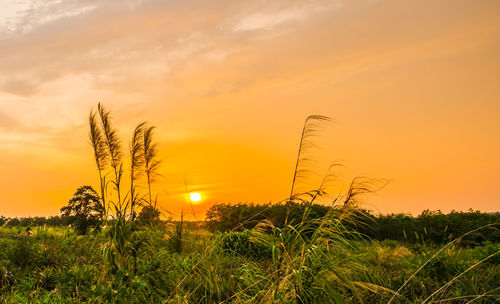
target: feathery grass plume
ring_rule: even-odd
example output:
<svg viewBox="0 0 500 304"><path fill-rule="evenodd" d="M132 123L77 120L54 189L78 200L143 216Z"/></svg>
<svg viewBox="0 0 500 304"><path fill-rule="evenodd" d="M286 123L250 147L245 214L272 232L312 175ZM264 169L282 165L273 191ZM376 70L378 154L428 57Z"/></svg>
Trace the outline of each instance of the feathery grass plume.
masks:
<svg viewBox="0 0 500 304"><path fill-rule="evenodd" d="M301 136L292 182L290 194L290 200L292 199L295 193L295 189L296 183L300 180L305 180L311 173L310 167L312 159L311 150L312 149L318 146L314 139L317 138L319 129L322 123L329 122L333 120L329 117L320 115L310 115L305 120Z"/></svg>
<svg viewBox="0 0 500 304"><path fill-rule="evenodd" d="M323 178L320 184L319 188L313 191L313 195L309 203L312 204L319 197L323 196L327 194L326 188L329 186L330 182L336 179L337 175L333 170L337 167L343 166L337 162L333 162L328 168L326 173Z"/></svg>
<svg viewBox="0 0 500 304"><path fill-rule="evenodd" d="M140 177L143 172L141 169L144 163L144 152L142 144L143 140L145 121L137 125L133 133L132 138L129 149L130 153L130 202L131 216L133 221L136 216L135 207L139 200L138 195L136 191L136 187L135 183Z"/></svg>
<svg viewBox="0 0 500 304"><path fill-rule="evenodd" d="M113 169L115 180L111 182L113 183L117 192L118 201L117 204L121 208L121 203L120 187L121 179L123 172L121 142L117 134L117 130L112 127L111 122L111 116L109 111L105 109L103 105L100 102L98 105L98 112L100 117L102 130L104 141L108 151L110 164Z"/></svg>
<svg viewBox="0 0 500 304"><path fill-rule="evenodd" d="M318 136L319 128L323 123L332 121L330 117L319 115L309 115L306 119L303 126L294 172L288 201L292 201L299 198L295 196L295 186L298 181L305 181L313 172L310 168L312 164L313 158L312 150L318 146L315 140ZM287 224L290 210L287 207L287 213L285 221Z"/></svg>
<svg viewBox="0 0 500 304"><path fill-rule="evenodd" d="M272 248L272 262L270 272L274 275L268 280L267 285L264 289L268 291L262 298L263 302L327 303L338 303L344 301L337 296L343 291L358 296L358 288L352 276L352 270L365 268L357 260L355 255L345 254L349 252L356 252L355 245L352 240L359 239L358 233L349 229L346 225L351 218L344 212L341 217L333 205L329 211L323 218L313 218L309 215L312 210L307 204L301 221L288 224L281 228L273 225L271 221L263 222L256 228L254 236L257 241ZM272 231L271 235L265 232L270 230ZM271 226L266 228L266 224Z"/></svg>
<svg viewBox="0 0 500 304"><path fill-rule="evenodd" d="M267 286L267 292L262 298L270 302L275 301L293 301L297 303L327 302L334 303L343 301L339 296L341 290L351 294L361 301L361 295L358 291L359 288L373 291L388 291L382 287L374 284L362 282L356 282L351 276L351 269L365 269L354 256L345 255L344 252L356 252L352 240L361 239L361 235L354 230L350 229L357 221L354 207L359 196L377 191L384 187L387 183L379 179L355 178L351 183L347 194L340 193L333 201L327 214L321 218L312 218L312 204L317 197L326 195L325 188L329 181L335 177L333 169L340 164L333 163L329 168L318 189L302 193L294 193L293 199L302 203L305 207L301 220L297 222L287 220L282 228L276 227L269 221L263 221L256 228L256 237L258 241L272 247L272 274ZM271 239L266 231L272 231Z"/></svg>
<svg viewBox="0 0 500 304"><path fill-rule="evenodd" d="M370 178L362 176L358 176L353 179L345 196L341 196L343 206L355 206L359 204L361 199L364 195L376 192L382 189L389 184L390 180L377 178ZM335 201L338 202L338 200Z"/></svg>
<svg viewBox="0 0 500 304"><path fill-rule="evenodd" d="M91 110L89 117L89 124L90 130L89 132L90 142L94 152L94 156L99 175L100 185L102 204L103 211L106 212L106 190L105 192L106 185L105 176L103 176L103 172L108 164L108 159L109 155L107 150L105 141L101 130L97 121L97 113Z"/></svg>
<svg viewBox="0 0 500 304"><path fill-rule="evenodd" d="M149 198L149 205L153 206L151 186L155 179L155 177L159 175L157 171L160 165L160 161L158 158L158 148L157 143L153 143L153 137L155 126L150 127L145 129L143 133L143 142L144 164L144 172L146 176L148 188ZM156 201L155 199L154 207L156 208Z"/></svg>

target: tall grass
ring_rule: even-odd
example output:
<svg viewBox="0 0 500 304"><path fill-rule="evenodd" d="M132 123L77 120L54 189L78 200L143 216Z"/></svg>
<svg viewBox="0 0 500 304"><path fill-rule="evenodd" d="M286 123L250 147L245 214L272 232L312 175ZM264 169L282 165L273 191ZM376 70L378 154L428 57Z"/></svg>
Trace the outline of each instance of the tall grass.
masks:
<svg viewBox="0 0 500 304"><path fill-rule="evenodd" d="M105 219L107 223L105 232L107 237L107 241L102 248L106 269L114 278L110 288L100 291L107 301L123 301L123 296L129 293L129 289L137 273L139 253L142 248L147 247L148 238L141 235L137 232L136 218L138 206L142 205L143 197L139 190L140 177L143 173L146 177L149 198L148 205L152 206L152 198L151 185L160 163L157 154L157 144L153 142L153 126L147 127L145 122L138 124L133 132L129 147L130 157L130 189L124 196L122 190L122 177L124 173L124 158L121 141L116 130L112 124L110 112L99 102L96 113L91 111L89 121L91 143L93 148L101 185L101 191L104 205L104 198L108 198L107 210ZM103 174L109 166L113 176L108 182L113 185L114 196L107 193L107 185ZM101 120L97 122L97 114Z"/></svg>
<svg viewBox="0 0 500 304"><path fill-rule="evenodd" d="M97 114L92 109L89 116L89 121L90 133L89 131L90 142L94 152L94 157L99 176L100 192L101 190L102 207L106 216L108 209L106 203L106 181L105 176L103 172L105 170L108 163L108 156L109 156L100 126L98 124L97 118Z"/></svg>
<svg viewBox="0 0 500 304"><path fill-rule="evenodd" d="M312 115L307 118L303 128L289 198L284 201L300 201L306 205L302 219L298 222L288 221L289 208L284 227L275 227L271 221L264 220L258 224L253 233L254 241L271 249L271 260L265 276L250 275L246 280L246 287L223 301L233 302L247 301L269 303L345 303L345 293L355 295L359 300L358 291L359 287L374 290L382 288L372 284L354 281L352 274L354 269L362 268L361 264L357 263L353 241L359 237L354 231L350 231L345 224L353 220L351 210L360 196L374 191L379 180L358 178L353 180L346 194L336 196L331 202L330 212L322 218L310 218L311 205L317 197L326 195L325 186L328 180L335 174L331 172L337 165L331 165L318 189L300 193L295 192L296 183L308 175L311 158L308 154L310 149L316 146L314 141L318 136L318 125L331 120L326 116ZM233 231L219 239L215 244L192 268L182 279L173 291L178 291L190 275L196 275L211 257L218 254L221 244L234 233L236 226ZM221 300L218 292L214 300ZM172 294L167 301L175 298ZM251 216L247 221L253 220Z"/></svg>
<svg viewBox="0 0 500 304"><path fill-rule="evenodd" d="M142 146L142 143L144 135L144 130L145 122L138 124L133 133L129 149L130 153L130 190L129 194L130 198L130 211L132 220L135 220L136 216L136 207L141 201L139 194L136 188L137 186L137 182L142 174L143 173L141 168L144 164L144 150Z"/></svg>
<svg viewBox="0 0 500 304"><path fill-rule="evenodd" d="M156 199L153 206L152 196L151 185L158 174L158 170L160 163L158 153L158 148L157 144L153 140L155 126L150 126L144 130L143 139L144 168L144 172L146 176L148 189L149 201L149 206L156 208Z"/></svg>
<svg viewBox="0 0 500 304"><path fill-rule="evenodd" d="M110 112L104 108L104 107L100 102L98 105L98 112L100 119L102 132L105 144L107 148L107 153L114 176L114 180L110 180L116 192L117 200L113 205L118 205L120 209L122 208L121 189L120 187L123 174L123 164L122 160L123 156L121 141L118 135L117 131L112 125Z"/></svg>
<svg viewBox="0 0 500 304"><path fill-rule="evenodd" d="M426 266L438 258L438 256L444 252L447 249L460 242L468 236L478 232L485 229L493 229L497 230L500 225L500 223L493 223L488 225L482 226L468 232L452 240L446 244L432 255L432 256L419 266L417 270L411 274L393 295L387 303L390 304L395 301L398 297L402 297L402 293L403 289L407 286L409 282L415 278L419 272L423 270ZM444 292L447 288L461 277L474 268L491 258L495 256L500 254L500 250L497 250L474 264L454 277L445 284L430 294L422 303L423 304L428 302L437 295ZM474 299L477 300L481 298L481 296L478 296Z"/></svg>
<svg viewBox="0 0 500 304"><path fill-rule="evenodd" d="M319 135L319 129L322 123L331 121L330 117L319 115L310 115L305 120L301 134L297 155L290 192L290 198L291 200L295 193L296 184L299 180L307 177L311 171L310 166L314 155L310 151L318 145L316 141Z"/></svg>

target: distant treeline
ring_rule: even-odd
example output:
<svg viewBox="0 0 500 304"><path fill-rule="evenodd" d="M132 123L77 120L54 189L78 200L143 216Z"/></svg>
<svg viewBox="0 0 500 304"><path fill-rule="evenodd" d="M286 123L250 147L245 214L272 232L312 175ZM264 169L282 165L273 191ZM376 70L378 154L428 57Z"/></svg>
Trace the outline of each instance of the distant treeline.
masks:
<svg viewBox="0 0 500 304"><path fill-rule="evenodd" d="M364 237L379 240L384 240L388 239L412 243L421 242L443 243L486 225L491 226L470 234L461 243L480 243L486 240L493 242L500 242L500 212L488 213L477 211L471 209L467 212L455 211L445 214L439 210L435 211L426 210L417 216L405 213L382 215L377 215L365 209L344 209L340 208L332 210L340 217L348 211L350 215L345 219L344 224L360 233ZM209 209L206 216L206 228L212 231L223 231L251 229L261 221L268 220L274 225L280 227L284 225L287 217L289 222L300 222L307 204L289 202L284 204L264 205L240 203L235 205L223 204L216 204ZM311 210L308 216L309 219L319 219L325 216L331 207L315 204L310 206Z"/></svg>
<svg viewBox="0 0 500 304"><path fill-rule="evenodd" d="M21 226L25 227L34 226L45 226L43 225L52 226L63 226L67 225L67 220L60 216L42 217L24 217L12 218L0 216L0 226Z"/></svg>
<svg viewBox="0 0 500 304"><path fill-rule="evenodd" d="M360 233L364 237L383 241L387 239L413 243L421 242L443 243L476 229L488 225L493 225L468 236L464 239L465 243L470 242L479 243L485 240L500 242L500 212L488 213L471 210L466 212L458 211L452 211L446 215L439 210L435 211L426 210L417 216L404 213L381 215L377 215L365 209L348 209L350 215L344 224ZM216 204L209 208L206 215L206 222L184 222L185 227L189 229L196 229L204 227L211 231L219 231L223 232L233 230L240 231L254 228L260 221L267 220L277 227L282 227L288 218L288 223L296 223L302 220L306 204L288 202L283 204L255 204L241 203L233 205L229 204ZM24 227L45 226L68 226L67 219L60 216L42 217L27 217L11 218L0 216L0 226L20 226ZM313 204L308 215L308 219L321 219L331 210L329 206ZM338 209L334 211L340 215L346 210Z"/></svg>
<svg viewBox="0 0 500 304"><path fill-rule="evenodd" d="M42 217L16 217L12 218L8 217L0 216L0 226L15 227L25 227L48 226L69 226L68 219L60 216ZM204 228L206 222L202 221L184 221L183 225L185 228L193 230L196 229ZM159 222L165 222L164 220Z"/></svg>

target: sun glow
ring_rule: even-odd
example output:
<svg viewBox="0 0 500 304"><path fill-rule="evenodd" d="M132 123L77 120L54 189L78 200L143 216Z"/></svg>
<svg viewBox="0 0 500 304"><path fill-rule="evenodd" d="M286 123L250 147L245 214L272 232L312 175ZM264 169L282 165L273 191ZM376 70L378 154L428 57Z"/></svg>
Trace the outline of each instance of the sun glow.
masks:
<svg viewBox="0 0 500 304"><path fill-rule="evenodd" d="M199 202L202 198L201 194L196 192L192 192L191 194L190 192L190 198L191 202Z"/></svg>

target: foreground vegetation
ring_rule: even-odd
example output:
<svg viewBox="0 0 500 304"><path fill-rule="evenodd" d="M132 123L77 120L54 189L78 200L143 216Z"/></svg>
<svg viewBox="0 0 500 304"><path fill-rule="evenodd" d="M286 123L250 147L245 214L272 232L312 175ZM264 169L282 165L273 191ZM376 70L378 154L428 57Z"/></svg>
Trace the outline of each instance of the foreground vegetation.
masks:
<svg viewBox="0 0 500 304"><path fill-rule="evenodd" d="M432 259L442 246L418 243L406 244L392 240L380 241L361 240L352 235L346 240L346 232L338 234L340 227L325 227L321 237L315 235L305 225L296 231L279 229L270 234L255 229L228 233L211 233L205 230L184 230L180 253L175 241L175 229L143 227L134 232L134 239L127 243L128 268L110 269L105 251L109 237L103 231L79 236L70 228L42 227L33 228L29 236L24 227L1 227L0 263L2 303L100 303L104 302L133 303L272 303L387 303L395 292L416 273L392 303L421 303L434 292L446 287L431 298L433 303L493 303L499 302L500 262L500 244L486 241L473 247L453 243ZM427 261L431 261L421 271L416 270ZM331 232L329 240L322 239ZM136 246L143 243L148 246Z"/></svg>
<svg viewBox="0 0 500 304"><path fill-rule="evenodd" d="M495 223L500 223L500 212L490 213L471 210L467 212L455 211L446 214L438 210L434 211L426 210L416 216L404 213L390 214L375 214L367 209L351 209L349 220L344 223L350 230L354 230L362 237L377 240L393 240L408 243L423 243L444 244L475 229ZM322 218L330 212L331 206L327 205L289 202L278 204L250 204L246 203L232 204L216 204L208 209L206 219L206 228L211 231L226 231L251 229L264 220L270 220L275 226L283 227L287 220L296 222L301 221L307 207L312 209L307 213L311 219ZM496 243L500 242L500 231L493 229L486 229L478 233L469 236L467 240L463 240L461 244L473 246L487 240Z"/></svg>

